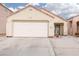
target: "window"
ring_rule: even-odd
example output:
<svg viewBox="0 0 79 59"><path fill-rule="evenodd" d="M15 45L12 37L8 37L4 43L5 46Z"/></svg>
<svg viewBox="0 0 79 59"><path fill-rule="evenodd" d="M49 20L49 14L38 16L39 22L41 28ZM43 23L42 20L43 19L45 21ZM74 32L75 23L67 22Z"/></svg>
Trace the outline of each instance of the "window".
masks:
<svg viewBox="0 0 79 59"><path fill-rule="evenodd" d="M79 32L79 20L77 23L77 32Z"/></svg>

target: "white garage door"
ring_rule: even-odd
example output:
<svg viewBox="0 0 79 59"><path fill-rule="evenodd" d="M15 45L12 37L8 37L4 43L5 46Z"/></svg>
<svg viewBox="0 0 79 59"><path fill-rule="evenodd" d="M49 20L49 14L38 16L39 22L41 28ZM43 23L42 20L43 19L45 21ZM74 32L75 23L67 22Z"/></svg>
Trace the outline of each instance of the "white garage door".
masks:
<svg viewBox="0 0 79 59"><path fill-rule="evenodd" d="M13 36L16 37L48 37L48 22L13 22Z"/></svg>

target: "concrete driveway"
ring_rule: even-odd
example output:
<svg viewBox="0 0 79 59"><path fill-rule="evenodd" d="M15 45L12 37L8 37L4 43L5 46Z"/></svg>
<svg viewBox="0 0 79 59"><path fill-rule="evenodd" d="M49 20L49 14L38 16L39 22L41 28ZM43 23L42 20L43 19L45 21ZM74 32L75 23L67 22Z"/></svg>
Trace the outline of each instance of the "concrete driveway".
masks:
<svg viewBox="0 0 79 59"><path fill-rule="evenodd" d="M51 45L49 40L46 38L12 38L0 37L1 41L0 39L0 56L54 56L54 54L55 56L54 51Z"/></svg>
<svg viewBox="0 0 79 59"><path fill-rule="evenodd" d="M55 37L51 39L49 39L54 49L56 57L57 56L79 56L79 37L67 36L63 36L58 38Z"/></svg>
<svg viewBox="0 0 79 59"><path fill-rule="evenodd" d="M63 37L55 38L57 37L49 38L12 38L0 37L0 55L3 56L79 56L79 37L67 36L61 36Z"/></svg>

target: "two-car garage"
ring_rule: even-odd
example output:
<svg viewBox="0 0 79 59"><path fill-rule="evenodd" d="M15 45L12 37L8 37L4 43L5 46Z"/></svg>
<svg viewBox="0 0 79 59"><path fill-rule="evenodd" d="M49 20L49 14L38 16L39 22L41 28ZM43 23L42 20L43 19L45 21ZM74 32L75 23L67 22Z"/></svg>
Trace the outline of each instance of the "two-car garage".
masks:
<svg viewBox="0 0 79 59"><path fill-rule="evenodd" d="M35 20L31 21L13 21L13 27L12 25L13 29L13 36L16 37L48 37L48 21L41 21L43 22L39 21L33 21Z"/></svg>

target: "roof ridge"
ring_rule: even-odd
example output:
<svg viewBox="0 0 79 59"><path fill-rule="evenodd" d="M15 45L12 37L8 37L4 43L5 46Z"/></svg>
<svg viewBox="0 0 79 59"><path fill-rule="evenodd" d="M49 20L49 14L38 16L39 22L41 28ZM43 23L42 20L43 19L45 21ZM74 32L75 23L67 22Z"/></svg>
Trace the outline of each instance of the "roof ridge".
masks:
<svg viewBox="0 0 79 59"><path fill-rule="evenodd" d="M73 16L66 20L69 20L79 16L79 15L75 15L77 16Z"/></svg>
<svg viewBox="0 0 79 59"><path fill-rule="evenodd" d="M58 15L57 15L50 11L44 8L41 8L51 14L56 16L64 20L65 22L66 20L62 17L61 17Z"/></svg>
<svg viewBox="0 0 79 59"><path fill-rule="evenodd" d="M13 11L8 8L8 7L1 3L0 4L0 5L7 9L13 13Z"/></svg>
<svg viewBox="0 0 79 59"><path fill-rule="evenodd" d="M37 10L42 12L48 15L50 14L48 14L44 12L39 8L39 9L30 4L28 5L24 7L26 8L23 8L15 12L11 15L9 16L11 16L25 9L29 7L29 6L34 8L37 9ZM51 17L55 18L54 17L50 15Z"/></svg>
<svg viewBox="0 0 79 59"><path fill-rule="evenodd" d="M25 8L23 8L15 12L14 14L11 15L17 14L15 14L27 8L30 6L36 9L39 11L43 12L43 13L47 14L48 16L52 17L52 18L55 18L53 17L54 14L56 16L65 21L66 21L65 19L47 10L47 9L44 8L40 9L40 8L36 8L35 6L32 5L32 4L27 4L27 6L25 6ZM45 10L46 12L44 12ZM44 11L41 10L44 10ZM48 13L45 13L48 12ZM51 15L48 15L51 14ZM10 15L10 16L12 16ZM49 13L49 14L48 14Z"/></svg>

